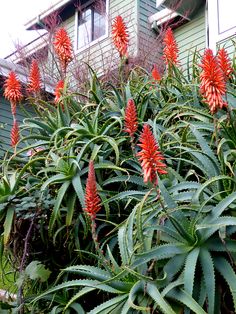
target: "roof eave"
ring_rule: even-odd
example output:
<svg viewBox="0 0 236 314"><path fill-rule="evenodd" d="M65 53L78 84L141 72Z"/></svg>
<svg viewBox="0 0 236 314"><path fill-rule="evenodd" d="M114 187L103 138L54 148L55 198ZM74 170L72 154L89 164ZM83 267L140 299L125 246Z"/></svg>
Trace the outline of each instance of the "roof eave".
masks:
<svg viewBox="0 0 236 314"><path fill-rule="evenodd" d="M26 23L24 25L27 31L28 30L42 29L44 28L44 24L42 22L46 17L60 9L67 4L68 4L73 0L61 0L59 1L46 10L43 11L38 15L37 16Z"/></svg>

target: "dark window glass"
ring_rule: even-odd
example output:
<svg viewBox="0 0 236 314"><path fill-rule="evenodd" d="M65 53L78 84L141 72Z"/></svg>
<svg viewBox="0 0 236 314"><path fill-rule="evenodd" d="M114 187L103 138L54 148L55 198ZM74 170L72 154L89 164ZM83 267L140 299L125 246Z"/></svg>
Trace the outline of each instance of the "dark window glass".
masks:
<svg viewBox="0 0 236 314"><path fill-rule="evenodd" d="M78 49L99 38L104 35L105 35L106 31L106 0L98 0L100 1L96 1L79 14L78 31Z"/></svg>

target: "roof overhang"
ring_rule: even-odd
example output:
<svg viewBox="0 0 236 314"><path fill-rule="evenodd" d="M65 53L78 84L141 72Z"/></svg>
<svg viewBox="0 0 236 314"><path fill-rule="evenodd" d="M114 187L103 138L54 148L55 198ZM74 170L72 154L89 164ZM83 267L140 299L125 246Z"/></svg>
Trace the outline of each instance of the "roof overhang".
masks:
<svg viewBox="0 0 236 314"><path fill-rule="evenodd" d="M158 27L163 24L177 17L181 17L182 20L188 21L192 19L196 14L199 10L202 5L205 1L206 0L156 0L156 4L158 12L149 17L149 21L152 25L152 28L158 30Z"/></svg>
<svg viewBox="0 0 236 314"><path fill-rule="evenodd" d="M59 1L46 10L42 12L34 18L29 21L24 25L27 31L28 30L43 29L44 27L44 23L43 23L45 19L55 12L63 12L63 10L71 4L74 4L75 0L61 0Z"/></svg>
<svg viewBox="0 0 236 314"><path fill-rule="evenodd" d="M0 76L5 77L7 77L10 71L14 71L16 74L21 83L26 85L28 81L28 74L26 68L24 67L0 58ZM43 82L44 86L44 90L49 93L54 93L54 89L55 85L51 78L45 78Z"/></svg>

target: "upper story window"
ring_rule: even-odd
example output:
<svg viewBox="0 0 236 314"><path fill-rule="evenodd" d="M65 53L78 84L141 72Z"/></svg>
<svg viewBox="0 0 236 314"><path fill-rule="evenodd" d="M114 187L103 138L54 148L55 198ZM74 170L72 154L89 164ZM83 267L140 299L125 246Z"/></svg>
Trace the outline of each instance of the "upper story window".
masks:
<svg viewBox="0 0 236 314"><path fill-rule="evenodd" d="M108 0L98 0L94 1L87 1L85 5L80 9L76 12L76 41L75 46L76 50L84 48L93 42L106 36L108 32L108 21L107 17L108 7Z"/></svg>
<svg viewBox="0 0 236 314"><path fill-rule="evenodd" d="M208 44L210 48L215 52L217 44L231 36L236 33L236 22L235 18L236 2L235 0L208 0L208 24L209 28L208 39Z"/></svg>

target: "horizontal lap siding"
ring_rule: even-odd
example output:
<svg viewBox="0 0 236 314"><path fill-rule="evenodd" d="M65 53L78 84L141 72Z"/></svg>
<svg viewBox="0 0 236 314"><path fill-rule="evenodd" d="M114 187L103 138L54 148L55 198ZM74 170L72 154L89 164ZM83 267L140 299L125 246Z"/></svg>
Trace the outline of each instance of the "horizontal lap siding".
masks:
<svg viewBox="0 0 236 314"><path fill-rule="evenodd" d="M78 62L76 61L90 63L88 64L98 72L98 74L102 73L104 70L116 67L119 62L119 54L113 46L111 39L111 26L112 22L116 16L121 15L123 18L127 26L129 35L129 49L128 53L131 56L136 54L137 44L137 29L135 21L136 21L136 0L109 0L108 23L108 36L94 44L92 43L87 49L76 52L76 59L74 65ZM63 23L68 32L74 47L75 33L75 16L74 16L67 20ZM71 68L73 69L73 64Z"/></svg>
<svg viewBox="0 0 236 314"><path fill-rule="evenodd" d="M11 108L9 102L5 100L5 98L1 96L0 97L0 105L1 109L0 118L0 146L1 144L0 156L2 156L6 150L12 149L11 148L10 143L10 139L11 129L13 124L13 120L11 112ZM26 117L26 113L25 114L24 110L27 111L27 114L31 115L32 114L33 116L34 111L32 107L31 106L22 104L17 106L17 113L16 118L17 116L17 121L20 125Z"/></svg>
<svg viewBox="0 0 236 314"><path fill-rule="evenodd" d="M223 48L224 47L227 51L231 59L232 58L235 56L235 50L236 46L235 44L236 40L236 36L234 36L236 35L232 36L228 38L217 43L217 47L219 48Z"/></svg>
<svg viewBox="0 0 236 314"><path fill-rule="evenodd" d="M204 6L197 15L189 22L178 28L174 31L175 37L178 44L179 50L179 59L182 67L186 70L188 59L189 58L191 65L195 50L201 54L202 54L205 48L206 43L205 22L205 11Z"/></svg>
<svg viewBox="0 0 236 314"><path fill-rule="evenodd" d="M151 67L153 63L157 63L160 56L160 46L158 42L158 36L156 32L152 29L148 19L149 17L159 11L156 6L156 0L138 0L138 42L139 48L140 62L142 62L145 67Z"/></svg>

